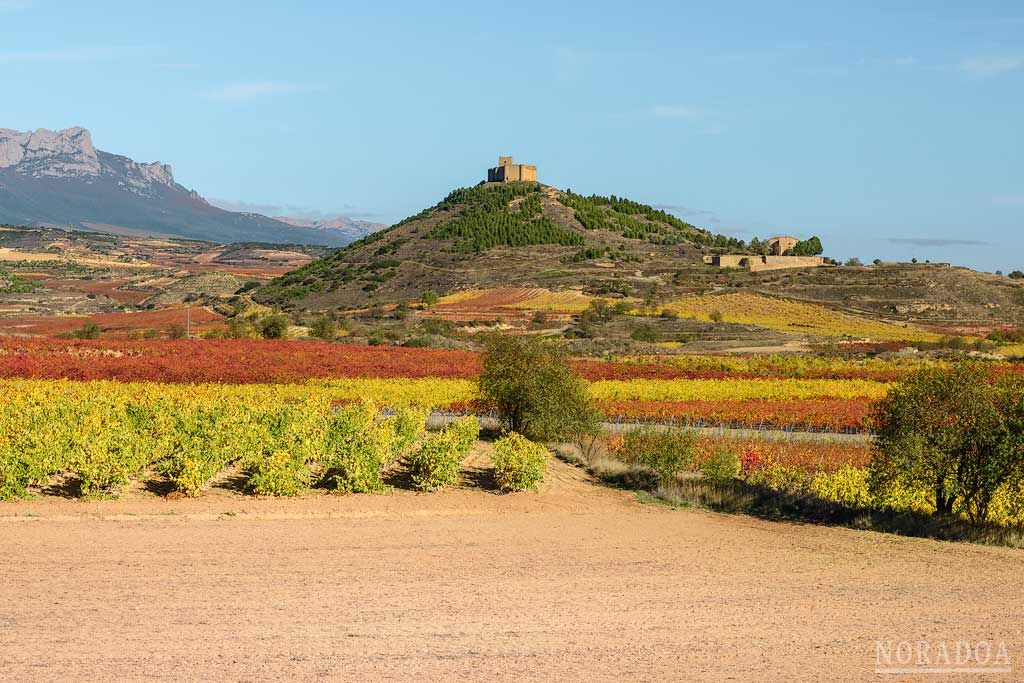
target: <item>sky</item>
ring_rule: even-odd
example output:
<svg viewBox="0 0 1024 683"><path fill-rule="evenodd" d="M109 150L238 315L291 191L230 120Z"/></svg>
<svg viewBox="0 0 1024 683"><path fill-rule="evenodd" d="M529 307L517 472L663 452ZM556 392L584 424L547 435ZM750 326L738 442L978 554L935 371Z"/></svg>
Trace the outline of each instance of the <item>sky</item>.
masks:
<svg viewBox="0 0 1024 683"><path fill-rule="evenodd" d="M114 1L0 0L0 127L18 129L87 127L98 148L135 159L171 163L180 184L231 206L292 214L340 214L389 224L437 202L453 188L476 184L501 153L538 166L539 181L583 193L614 194L667 209L697 225L746 240L781 233L822 237L827 256L948 261L990 271L1024 269L1024 8L1020 2L635 2L352 2Z"/></svg>

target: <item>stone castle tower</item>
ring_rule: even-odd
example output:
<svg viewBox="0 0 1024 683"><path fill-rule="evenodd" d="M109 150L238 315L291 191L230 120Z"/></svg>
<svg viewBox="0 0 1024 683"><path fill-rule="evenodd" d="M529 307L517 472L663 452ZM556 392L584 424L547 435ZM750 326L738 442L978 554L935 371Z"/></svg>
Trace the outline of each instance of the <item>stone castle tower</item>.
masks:
<svg viewBox="0 0 1024 683"><path fill-rule="evenodd" d="M487 182L537 182L537 167L533 165L515 164L512 156L499 156L498 166L488 169L487 176Z"/></svg>

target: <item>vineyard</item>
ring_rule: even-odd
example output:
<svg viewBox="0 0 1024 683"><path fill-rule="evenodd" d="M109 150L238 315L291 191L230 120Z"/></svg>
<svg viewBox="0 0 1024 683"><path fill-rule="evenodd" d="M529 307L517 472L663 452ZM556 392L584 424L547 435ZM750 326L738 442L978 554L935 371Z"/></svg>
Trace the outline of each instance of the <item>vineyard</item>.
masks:
<svg viewBox="0 0 1024 683"><path fill-rule="evenodd" d="M854 316L816 305L772 298L750 293L732 293L730 294L693 296L679 299L664 306L663 310L685 317L691 317L707 321L715 320L746 325L754 325L769 329L798 334L808 334L829 337L847 337L902 341L938 341L941 335L917 329Z"/></svg>
<svg viewBox="0 0 1024 683"><path fill-rule="evenodd" d="M384 403L407 402L462 411L487 409L476 404L473 382L480 370L480 357L476 352L324 343L312 341L210 340L105 341L37 339L0 339L0 379L104 381L180 384L276 385L292 399L304 399L310 392L336 403L366 397ZM588 381L601 409L610 420L682 422L806 430L864 431L870 429L870 406L893 383L922 367L946 367L943 361L909 358L888 359L797 356L669 356L573 361L578 372ZM991 364L993 373L1021 372L1020 364Z"/></svg>
<svg viewBox="0 0 1024 683"><path fill-rule="evenodd" d="M56 476L65 480L71 494L86 497L115 495L129 482L158 474L166 478L172 492L187 496L199 495L216 475L229 466L240 470L245 490L256 495L294 496L314 485L346 492L380 492L388 489L383 477L386 470L408 463L418 487L430 490L456 484L460 464L476 441L479 426L475 418L459 419L434 436L425 438L425 426L431 399L456 391L459 380L371 380L340 380L301 385L177 385L133 383L6 380L2 386L6 399L0 408L0 500L26 496L31 486L47 486ZM531 462L531 487L543 476ZM435 382L445 383L441 392Z"/></svg>

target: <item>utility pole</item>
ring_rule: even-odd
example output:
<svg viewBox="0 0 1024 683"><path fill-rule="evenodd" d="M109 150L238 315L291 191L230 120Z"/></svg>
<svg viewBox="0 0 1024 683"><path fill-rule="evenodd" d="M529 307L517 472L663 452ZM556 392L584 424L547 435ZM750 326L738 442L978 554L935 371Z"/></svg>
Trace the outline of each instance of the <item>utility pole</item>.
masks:
<svg viewBox="0 0 1024 683"><path fill-rule="evenodd" d="M186 338L191 340L191 308L190 304L187 308L187 327Z"/></svg>

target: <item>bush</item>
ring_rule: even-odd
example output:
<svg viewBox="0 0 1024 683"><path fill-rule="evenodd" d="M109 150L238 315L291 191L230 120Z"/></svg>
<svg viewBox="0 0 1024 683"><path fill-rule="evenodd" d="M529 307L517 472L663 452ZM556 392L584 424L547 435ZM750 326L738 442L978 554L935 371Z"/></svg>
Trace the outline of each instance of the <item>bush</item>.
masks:
<svg viewBox="0 0 1024 683"><path fill-rule="evenodd" d="M389 430L391 439L391 453L387 465L400 459L408 450L424 433L426 421L429 415L429 409L413 406L400 406L394 415L384 420L384 426Z"/></svg>
<svg viewBox="0 0 1024 683"><path fill-rule="evenodd" d="M630 335L632 340L641 342L652 343L658 341L658 336L656 331L652 325L642 323L633 328Z"/></svg>
<svg viewBox="0 0 1024 683"><path fill-rule="evenodd" d="M709 480L721 482L730 481L738 477L741 471L741 462L739 454L732 448L723 445L717 449L701 463L701 471L704 478Z"/></svg>
<svg viewBox="0 0 1024 683"><path fill-rule="evenodd" d="M497 409L506 429L539 441L570 440L581 434L596 432L601 418L589 394L588 385L575 374L563 351L549 342L532 337L518 337L495 335L487 340L483 360L483 370L478 380L480 395Z"/></svg>
<svg viewBox="0 0 1024 683"><path fill-rule="evenodd" d="M316 338L324 340L332 340L336 338L337 334L337 326L331 318L323 316L316 319L312 324L310 328L310 335Z"/></svg>
<svg viewBox="0 0 1024 683"><path fill-rule="evenodd" d="M265 339L281 339L286 336L290 321L288 317L280 314L277 314L268 316L260 321L259 327L260 333Z"/></svg>
<svg viewBox="0 0 1024 683"><path fill-rule="evenodd" d="M549 453L547 449L540 444L532 442L519 434L512 432L495 442L493 457L496 484L503 492L516 491L537 490L544 477Z"/></svg>
<svg viewBox="0 0 1024 683"><path fill-rule="evenodd" d="M10 500L27 497L28 493L28 488L31 478L31 467L26 459L9 448L0 446L0 500Z"/></svg>
<svg viewBox="0 0 1024 683"><path fill-rule="evenodd" d="M867 469L845 464L834 472L816 472L811 477L808 488L810 493L825 500L854 508L866 509L872 507L873 499L870 492Z"/></svg>
<svg viewBox="0 0 1024 683"><path fill-rule="evenodd" d="M185 339L188 335L187 331L185 326L179 323L173 323L168 325L166 329L168 338L176 340Z"/></svg>
<svg viewBox="0 0 1024 683"><path fill-rule="evenodd" d="M480 428L479 421L474 417L466 417L455 421L447 426L445 431L451 434L456 446L467 453L479 437Z"/></svg>
<svg viewBox="0 0 1024 683"><path fill-rule="evenodd" d="M184 411L174 416L172 435L169 440L169 455L161 464L159 470L173 482L176 491L190 497L197 496L208 481L225 465L231 456L220 449L220 437L225 434L222 423L223 410L201 407Z"/></svg>
<svg viewBox="0 0 1024 683"><path fill-rule="evenodd" d="M694 464L696 456L697 433L692 430L680 428L671 428L663 430L644 428L625 433L621 442L614 448L614 455L626 463L648 468L656 474L661 484L673 483L683 471Z"/></svg>
<svg viewBox="0 0 1024 683"><path fill-rule="evenodd" d="M338 411L328 427L326 451L321 460L324 469L323 482L340 491L363 493L380 492L387 490L382 478L382 469L392 456L394 430L375 423L376 408L370 401L345 407Z"/></svg>
<svg viewBox="0 0 1024 683"><path fill-rule="evenodd" d="M451 424L442 432L428 439L408 458L412 479L415 485L422 490L434 490L456 484L462 462L477 439L479 432L479 424L476 418L471 417L461 419Z"/></svg>
<svg viewBox="0 0 1024 683"><path fill-rule="evenodd" d="M72 333L71 336L78 339L99 339L101 335L101 330L99 326L94 323L86 323L80 328Z"/></svg>
<svg viewBox="0 0 1024 683"><path fill-rule="evenodd" d="M246 489L257 495L280 496L296 496L308 487L310 482L310 472L304 458L297 453L284 450L277 450L264 457L254 460L248 470L249 476Z"/></svg>

